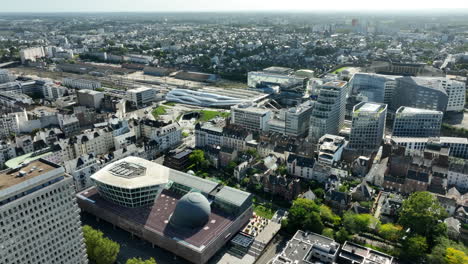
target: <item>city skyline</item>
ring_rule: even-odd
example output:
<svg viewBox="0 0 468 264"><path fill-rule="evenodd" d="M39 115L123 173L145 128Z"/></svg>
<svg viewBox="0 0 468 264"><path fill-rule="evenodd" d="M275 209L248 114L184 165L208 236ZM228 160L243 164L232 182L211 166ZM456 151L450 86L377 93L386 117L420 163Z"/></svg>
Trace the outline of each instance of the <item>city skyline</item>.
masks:
<svg viewBox="0 0 468 264"><path fill-rule="evenodd" d="M430 0L425 2L422 7L419 2L410 2L399 0L386 3L380 3L377 5L373 2L368 0L350 1L339 0L332 3L325 2L319 3L302 0L295 0L286 2L277 0L269 1L263 0L251 2L253 1L242 0L234 2L207 0L194 1L188 0L177 0L168 2L145 0L135 0L137 1L123 0L118 1L104 0L98 1L84 0L79 2L71 1L44 0L42 1L21 0L13 2L8 2L3 4L1 13L14 12L124 12L233 12L240 11L244 12L255 11L288 11L311 12L336 11L340 12L347 11L362 11L366 12L375 11L421 11L421 10L438 12L455 11L468 8L468 3L462 0L451 0L442 2Z"/></svg>

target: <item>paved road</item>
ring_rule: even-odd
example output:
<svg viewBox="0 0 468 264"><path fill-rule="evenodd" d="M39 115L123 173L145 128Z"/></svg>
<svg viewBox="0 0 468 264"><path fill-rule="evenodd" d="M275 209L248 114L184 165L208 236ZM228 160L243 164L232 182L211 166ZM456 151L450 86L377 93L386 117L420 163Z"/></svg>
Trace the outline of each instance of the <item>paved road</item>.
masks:
<svg viewBox="0 0 468 264"><path fill-rule="evenodd" d="M106 237L108 237L120 244L120 252L118 256L116 264L124 264L129 258L138 257L145 259L152 257L155 259L158 264L190 264L190 263L159 247L152 248L151 244L137 238L132 239L129 233L119 228L114 229L112 225L102 220L97 222L95 217L86 213L82 213L82 222L102 231Z"/></svg>
<svg viewBox="0 0 468 264"><path fill-rule="evenodd" d="M269 264L274 257L278 254L282 252L283 248L286 246L288 239L279 234L277 234L273 239L269 245L264 249L263 254L259 257L255 263L256 264Z"/></svg>

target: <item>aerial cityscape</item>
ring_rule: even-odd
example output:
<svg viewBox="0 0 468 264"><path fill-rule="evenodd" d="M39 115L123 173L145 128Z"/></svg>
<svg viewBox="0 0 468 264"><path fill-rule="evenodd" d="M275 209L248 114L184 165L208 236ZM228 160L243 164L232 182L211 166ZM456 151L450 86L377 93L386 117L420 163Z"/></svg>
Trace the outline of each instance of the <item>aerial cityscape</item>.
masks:
<svg viewBox="0 0 468 264"><path fill-rule="evenodd" d="M0 11L0 264L397 264L468 264L468 25L468 2L453 0L423 3L397 0L380 5L363 0L320 3L299 0L285 1L264 0L229 2L209 0L195 1L87 1L20 0L2 4Z"/></svg>

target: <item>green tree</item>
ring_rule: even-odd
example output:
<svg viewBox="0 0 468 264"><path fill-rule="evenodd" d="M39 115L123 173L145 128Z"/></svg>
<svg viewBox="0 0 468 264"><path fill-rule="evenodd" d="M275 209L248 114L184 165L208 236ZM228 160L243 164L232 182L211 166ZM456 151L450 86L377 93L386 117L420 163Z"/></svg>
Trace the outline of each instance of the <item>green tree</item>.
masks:
<svg viewBox="0 0 468 264"><path fill-rule="evenodd" d="M334 234L333 229L329 228L324 228L322 232L322 235L333 239L334 238Z"/></svg>
<svg viewBox="0 0 468 264"><path fill-rule="evenodd" d="M89 259L93 260L97 264L111 264L115 262L121 246L117 243L109 239L104 237L102 232L91 227L86 224L83 228L83 233L85 241L87 252Z"/></svg>
<svg viewBox="0 0 468 264"><path fill-rule="evenodd" d="M402 228L401 226L389 223L387 224L381 225L378 232L381 237L387 240L392 241L396 241L400 239Z"/></svg>
<svg viewBox="0 0 468 264"><path fill-rule="evenodd" d="M307 230L311 231L315 233L321 234L324 228L324 226L321 220L320 214L317 212L309 212L303 222L303 227Z"/></svg>
<svg viewBox="0 0 468 264"><path fill-rule="evenodd" d="M333 213L331 209L327 206L325 205L320 205L320 215L323 220L323 221L327 222L336 226L340 225L341 219L340 217Z"/></svg>
<svg viewBox="0 0 468 264"><path fill-rule="evenodd" d="M278 168L278 173L281 175L286 175L287 173L287 169L285 165L280 165Z"/></svg>
<svg viewBox="0 0 468 264"><path fill-rule="evenodd" d="M409 198L404 201L400 213L399 224L401 224L405 229L410 228L411 232L422 236L427 237L431 240L435 240L435 237L443 233L444 225L439 225L440 221L446 217L446 212L435 197L428 192L415 192L409 196Z"/></svg>
<svg viewBox="0 0 468 264"><path fill-rule="evenodd" d="M320 207L313 201L307 199L301 198L297 198L293 203L289 211L288 218L283 222L283 226L287 229L286 230L292 233L296 232L299 229L306 229L313 232L320 234L324 228L320 214Z"/></svg>
<svg viewBox="0 0 468 264"><path fill-rule="evenodd" d="M424 255L425 256L427 249L428 251L428 246L427 241L425 237L419 235L415 235L415 236L407 238L404 242L403 245L403 253L402 257L407 260L416 261L415 263L419 263L419 259L420 261Z"/></svg>
<svg viewBox="0 0 468 264"><path fill-rule="evenodd" d="M447 247L446 252L445 260L447 264L464 264L468 263L468 257L465 253L465 252L452 248L448 248Z"/></svg>
<svg viewBox="0 0 468 264"><path fill-rule="evenodd" d="M120 250L120 245L117 243L107 238L102 238L97 246L94 251L96 258L95 260L97 264L111 264L115 262L117 258L117 256Z"/></svg>
<svg viewBox="0 0 468 264"><path fill-rule="evenodd" d="M344 226L349 232L354 234L357 233L365 232L369 230L371 226L377 224L378 220L369 214L357 214L349 212L348 212L344 214L343 219L343 224Z"/></svg>
<svg viewBox="0 0 468 264"><path fill-rule="evenodd" d="M195 150L189 155L189 159L190 161L196 168L198 171L206 162L205 156L203 150Z"/></svg>
<svg viewBox="0 0 468 264"><path fill-rule="evenodd" d="M99 243L103 236L103 234L101 231L94 229L90 226L89 225L85 225L82 229L83 229L83 234L85 241L88 257L93 260L97 259L96 258L94 249L98 247Z"/></svg>
<svg viewBox="0 0 468 264"><path fill-rule="evenodd" d="M344 243L345 241L349 240L350 236L349 232L344 228L342 227L340 230L335 233L335 240L340 243Z"/></svg>
<svg viewBox="0 0 468 264"><path fill-rule="evenodd" d="M143 260L140 258L131 258L133 259L128 259L126 262L126 264L157 264L155 260L153 259L155 258L146 259L148 260Z"/></svg>
<svg viewBox="0 0 468 264"><path fill-rule="evenodd" d="M459 242L456 242L447 238L448 237L440 237L436 240L436 244L432 249L431 254L427 255L428 263L433 264L447 264L446 259L447 249L450 248L463 252L468 255L468 248L463 244Z"/></svg>
<svg viewBox="0 0 468 264"><path fill-rule="evenodd" d="M226 168L226 172L231 175L235 172L234 171L235 167L238 165L235 161L231 161L227 164Z"/></svg>

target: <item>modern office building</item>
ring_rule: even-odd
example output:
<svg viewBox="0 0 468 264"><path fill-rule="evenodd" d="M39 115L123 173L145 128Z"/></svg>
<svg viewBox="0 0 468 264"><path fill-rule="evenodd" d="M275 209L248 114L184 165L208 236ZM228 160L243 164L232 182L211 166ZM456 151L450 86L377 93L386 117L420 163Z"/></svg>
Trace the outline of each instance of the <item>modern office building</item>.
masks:
<svg viewBox="0 0 468 264"><path fill-rule="evenodd" d="M391 109L395 111L401 106L405 106L423 109L435 110L444 112L447 110L448 100L448 96L446 91L442 86L440 80L437 78L415 77L402 77L397 79L397 83L395 89L392 100Z"/></svg>
<svg viewBox="0 0 468 264"><path fill-rule="evenodd" d="M442 86L445 90L448 96L448 100L447 107L446 111L454 111L459 112L464 110L465 104L466 90L466 86L465 82L460 81L455 79L455 80L448 78L439 78L440 82Z"/></svg>
<svg viewBox="0 0 468 264"><path fill-rule="evenodd" d="M441 123L442 125L443 112L439 111L415 108L402 106L396 112L395 118L394 120L392 136L399 137L437 137L440 135Z"/></svg>
<svg viewBox="0 0 468 264"><path fill-rule="evenodd" d="M271 263L274 264L294 264L329 263L336 263L339 251L340 245L331 238L314 233L298 230L291 240L289 240L283 251L274 258Z"/></svg>
<svg viewBox="0 0 468 264"><path fill-rule="evenodd" d="M254 88L258 88L272 86L278 86L282 90L287 90L295 87L299 87L304 90L307 88L308 81L308 77L299 76L295 75L293 70L289 68L279 67L269 67L262 71L248 72L248 86Z"/></svg>
<svg viewBox="0 0 468 264"><path fill-rule="evenodd" d="M310 122L310 118L314 105L312 101L306 101L296 106L289 108L281 109L278 114L268 121L267 125L269 133L274 133L296 137L302 137L307 136L309 132Z"/></svg>
<svg viewBox="0 0 468 264"><path fill-rule="evenodd" d="M169 168L156 166L156 163L148 161L144 159L133 157L128 157L108 165L91 176L91 178L95 184L101 197L116 204L126 207L132 208L153 205L155 200L160 194L168 181ZM158 173L154 173L156 170Z"/></svg>
<svg viewBox="0 0 468 264"><path fill-rule="evenodd" d="M352 124L348 147L349 149L364 153L372 152L378 149L381 144L384 135L386 114L387 112L387 104L369 103L363 102L356 105L353 109Z"/></svg>
<svg viewBox="0 0 468 264"><path fill-rule="evenodd" d="M323 135L328 134L337 135L342 127L344 123L347 89L347 82L341 81L334 81L323 84L320 88L318 97L311 114L309 132L309 136L312 142L317 142Z"/></svg>
<svg viewBox="0 0 468 264"><path fill-rule="evenodd" d="M85 245L81 227L80 212L76 202L74 187L72 178L64 172L63 168L46 160L39 159L21 167L0 172L0 263L8 264L39 263L49 263L54 264L71 263L84 264L88 263Z"/></svg>
<svg viewBox="0 0 468 264"><path fill-rule="evenodd" d="M133 89L127 90L126 94L127 96L127 100L131 102L135 107L141 107L149 104L153 102L155 98L156 92L156 90L152 88L146 87L140 87Z"/></svg>
<svg viewBox="0 0 468 264"><path fill-rule="evenodd" d="M134 157L128 157L107 166L91 177L98 183L98 187L91 187L78 194L78 203L83 210L117 226L144 240L164 249L193 263L200 264L206 263L217 252L245 225L253 215L251 194L175 170L166 167L162 165Z"/></svg>
<svg viewBox="0 0 468 264"><path fill-rule="evenodd" d="M376 74L372 73L356 73L350 81L350 94L364 98L369 102L384 103L388 104L391 102L396 82L395 80L396 76L392 76Z"/></svg>
<svg viewBox="0 0 468 264"><path fill-rule="evenodd" d="M93 80L74 78L66 77L68 78L63 78L62 83L64 85L71 88L80 89L84 89L95 90L101 88L101 82Z"/></svg>
<svg viewBox="0 0 468 264"><path fill-rule="evenodd" d="M211 107L223 107L227 108L236 105L244 103L254 103L267 97L268 95L252 89L229 89L229 90L213 87L205 87L199 90L181 89L173 89L167 94L165 99L168 101L192 105Z"/></svg>
<svg viewBox="0 0 468 264"><path fill-rule="evenodd" d="M0 84L12 82L16 79L16 76L12 74L7 70L3 69L0 69Z"/></svg>
<svg viewBox="0 0 468 264"><path fill-rule="evenodd" d="M327 134L320 138L317 145L318 157L318 162L322 164L332 165L335 162L340 161L343 151L346 147L348 143L345 138L340 136Z"/></svg>
<svg viewBox="0 0 468 264"><path fill-rule="evenodd" d="M100 109L102 103L104 99L104 93L96 91L85 89L81 90L77 90L77 100L79 105L97 109Z"/></svg>
<svg viewBox="0 0 468 264"><path fill-rule="evenodd" d="M313 105L311 101L307 101L295 107L290 108L285 111L285 134L291 136L296 137L301 136L305 136L308 134L310 125L310 118L312 113Z"/></svg>
<svg viewBox="0 0 468 264"><path fill-rule="evenodd" d="M249 130L254 131L262 131L267 129L267 123L271 118L272 113L269 109L252 106L248 104L241 104L231 107L231 123L241 126Z"/></svg>

